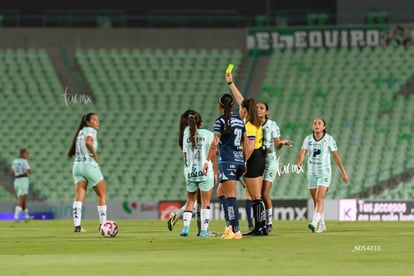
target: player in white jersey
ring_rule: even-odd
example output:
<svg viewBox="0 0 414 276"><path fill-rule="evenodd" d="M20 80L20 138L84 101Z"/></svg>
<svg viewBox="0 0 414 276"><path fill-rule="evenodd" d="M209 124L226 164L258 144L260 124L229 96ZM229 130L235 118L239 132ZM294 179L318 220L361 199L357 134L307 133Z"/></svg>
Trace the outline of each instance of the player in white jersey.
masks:
<svg viewBox="0 0 414 276"><path fill-rule="evenodd" d="M195 111L191 109L187 109L180 117L178 143L181 150L183 150L183 143L184 131L188 126L189 124L188 119L190 114L194 113ZM182 218L185 210L186 209L187 201L178 211L172 212L170 213L169 218L167 222L167 226L170 232L171 231L172 231L178 219ZM200 204L195 204L197 220L198 234L199 234L201 230L200 209ZM186 168L185 164L183 169L185 181L187 182L187 166ZM197 202L200 202L200 195L198 192L197 197Z"/></svg>
<svg viewBox="0 0 414 276"><path fill-rule="evenodd" d="M194 205L197 200L197 194L200 193L200 198L199 205L201 205L200 216L201 226L200 237L209 237L208 227L211 215L210 208L210 202L215 180L215 175L217 175L217 168L216 163L213 167L214 162L208 161L210 164L209 169L206 175L203 174L203 166L207 159L208 152L213 139L213 134L210 130L202 129L202 118L200 114L194 111L188 115L188 120L189 126L185 129L183 139L183 152L184 162L187 169L186 183L187 195L187 201L184 213L183 214L183 229L180 235L183 236L188 236Z"/></svg>
<svg viewBox="0 0 414 276"><path fill-rule="evenodd" d="M308 187L314 203L314 213L312 221L307 227L313 232L325 232L326 228L323 214L324 208L324 197L330 186L332 173L330 156L332 155L341 172L344 183L347 183L349 179L339 155L335 139L326 132L326 124L323 118L318 117L313 120L313 134L306 136L303 142L301 151L299 155L297 164L300 169L307 152L307 165Z"/></svg>
<svg viewBox="0 0 414 276"><path fill-rule="evenodd" d="M97 147L98 149L97 131L99 128L100 122L97 114L93 113L89 113L83 116L73 138L68 154L69 158L75 157L73 168L73 175L75 186L75 198L73 204L73 219L75 228L74 229L75 232L82 232L84 231L81 226L82 204L86 196L88 184L92 186L96 193L98 198L98 202L97 206L100 225L104 223L107 219L106 190L106 185L101 171L98 162Z"/></svg>
<svg viewBox="0 0 414 276"><path fill-rule="evenodd" d="M24 213L25 220L27 221L32 218L29 214L26 204L29 190L29 175L33 173L30 165L27 159L29 158L29 152L26 148L22 148L19 152L19 158L16 158L12 163L11 169L11 173L15 178L14 182L14 186L18 200L17 204L15 208L14 220L18 223L19 219L20 213Z"/></svg>
<svg viewBox="0 0 414 276"><path fill-rule="evenodd" d="M272 187L272 184L276 177L278 172L278 164L277 160L276 151L277 150L281 149L284 144L288 146L292 145L292 141L285 139L281 140L281 136L279 127L275 121L268 119L269 111L268 104L264 102L259 102L257 105L258 114L260 119L262 123L263 137L263 145L267 151L266 157L265 170L263 175L262 194L262 198L265 206L266 212L266 229L269 234L272 230L273 214L273 210L272 201L270 195L270 191Z"/></svg>

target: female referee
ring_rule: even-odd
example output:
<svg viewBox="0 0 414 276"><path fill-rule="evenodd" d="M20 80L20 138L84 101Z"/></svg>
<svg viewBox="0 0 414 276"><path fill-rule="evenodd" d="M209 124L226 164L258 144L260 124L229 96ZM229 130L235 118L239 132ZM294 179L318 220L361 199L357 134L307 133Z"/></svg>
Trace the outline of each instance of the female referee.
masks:
<svg viewBox="0 0 414 276"><path fill-rule="evenodd" d="M334 157L335 161L341 172L344 183L347 183L349 179L339 155L335 139L331 135L327 134L325 119L318 117L313 120L313 133L305 137L298 158L297 166L302 169L302 164L307 152L307 167L308 187L314 203L314 212L312 221L307 227L313 232L324 232L327 230L325 224L323 212L324 210L324 199L325 195L328 190L331 183L332 174L330 154Z"/></svg>
<svg viewBox="0 0 414 276"><path fill-rule="evenodd" d="M74 232L83 232L81 225L82 204L86 196L88 184L92 186L96 193L98 198L98 206L97 206L100 224L103 224L107 219L106 190L106 185L100 168L98 164L98 159L97 150L98 146L97 135L97 131L99 128L100 122L97 114L93 113L88 113L82 117L74 136L68 153L68 157L71 158L75 156L73 167L73 175L75 186L75 198L73 204L73 210Z"/></svg>
<svg viewBox="0 0 414 276"><path fill-rule="evenodd" d="M263 137L262 124L258 116L256 103L254 99L245 99L233 81L231 73L226 73L225 78L239 106L240 117L244 119L245 123L246 132L248 139L247 148L245 151L247 173L244 176L245 183L251 199L252 201L253 215L255 222L254 229L245 235L267 235L264 205L262 198L262 184L265 165L266 150L263 146Z"/></svg>

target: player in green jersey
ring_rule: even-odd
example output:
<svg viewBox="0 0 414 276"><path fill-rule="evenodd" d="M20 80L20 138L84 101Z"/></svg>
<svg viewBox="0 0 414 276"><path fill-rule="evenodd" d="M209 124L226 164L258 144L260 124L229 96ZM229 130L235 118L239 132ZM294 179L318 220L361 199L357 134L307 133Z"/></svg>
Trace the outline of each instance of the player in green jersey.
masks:
<svg viewBox="0 0 414 276"><path fill-rule="evenodd" d="M314 213L312 221L307 227L313 232L326 232L326 227L323 214L324 208L324 201L325 195L328 190L331 183L332 172L331 163L331 155L332 155L341 172L344 183L347 183L349 179L338 152L336 141L331 135L327 134L325 119L318 117L313 120L313 133L305 137L298 158L297 166L302 169L302 164L307 152L307 165L308 187L314 203Z"/></svg>
<svg viewBox="0 0 414 276"><path fill-rule="evenodd" d="M214 162L210 162L209 169L206 176L203 173L203 166L206 161L210 146L213 140L213 134L211 131L202 128L202 118L200 114L196 112L193 112L188 115L188 120L189 126L184 130L183 141L183 152L187 175L186 176L187 201L185 210L183 214L183 229L180 235L183 236L188 236L194 205L197 200L197 194L200 194L200 200L198 204L201 208L200 212L201 230L199 234L200 237L209 237L208 227L211 215L210 208L210 202L217 173L217 166L213 166Z"/></svg>
<svg viewBox="0 0 414 276"><path fill-rule="evenodd" d="M14 186L18 200L17 204L15 208L14 220L18 223L20 214L23 211L26 222L27 221L32 218L29 214L28 210L26 206L29 189L29 175L33 173L30 165L27 159L29 158L29 152L26 148L22 148L19 152L19 158L17 158L12 162L11 173L15 178L14 182Z"/></svg>
<svg viewBox="0 0 414 276"><path fill-rule="evenodd" d="M263 175L262 194L262 198L265 206L266 212L266 229L269 234L272 230L273 212L273 208L272 201L270 196L270 192L273 183L279 171L278 166L276 151L277 150L281 149L283 145L292 146L292 141L285 139L281 139L281 135L279 127L276 122L268 118L269 112L268 104L260 101L257 105L258 114L260 119L262 123L263 135L263 145L266 150L266 157L265 170Z"/></svg>
<svg viewBox="0 0 414 276"><path fill-rule="evenodd" d="M98 198L98 206L97 206L100 224L103 224L107 219L106 190L106 186L105 181L98 163L97 148L98 150L97 130L99 129L100 123L98 115L94 113L88 113L82 117L74 136L68 153L69 158L75 157L73 168L73 175L75 186L75 198L73 204L73 219L75 228L74 229L75 232L83 232L81 225L82 204L85 199L88 185L92 186L96 193Z"/></svg>

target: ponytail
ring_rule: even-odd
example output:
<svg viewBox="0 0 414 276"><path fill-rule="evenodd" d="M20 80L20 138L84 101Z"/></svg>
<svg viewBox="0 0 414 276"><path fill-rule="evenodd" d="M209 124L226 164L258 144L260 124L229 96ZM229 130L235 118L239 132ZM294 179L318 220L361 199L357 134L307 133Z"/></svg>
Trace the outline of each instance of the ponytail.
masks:
<svg viewBox="0 0 414 276"><path fill-rule="evenodd" d="M69 158L71 158L75 155L76 149L76 143L77 137L80 131L83 127L87 126L87 123L90 119L92 115L95 115L95 113L89 113L82 116L82 117L73 137L70 147L67 154Z"/></svg>
<svg viewBox="0 0 414 276"><path fill-rule="evenodd" d="M231 133L232 132L231 125L231 121L230 123L231 117L231 113L233 105L233 97L229 94L224 94L219 100L219 104L223 107L224 111L224 116L225 124L223 132L224 135L227 135Z"/></svg>
<svg viewBox="0 0 414 276"><path fill-rule="evenodd" d="M251 98L250 99L246 99L242 101L241 106L242 107L247 109L248 116L246 120L257 127L259 127L261 126L261 122L257 112L257 107L255 99Z"/></svg>
<svg viewBox="0 0 414 276"><path fill-rule="evenodd" d="M197 147L197 139L198 133L197 135L197 130L201 125L201 116L197 112L193 112L195 113L189 115L188 119L189 125L189 135L193 150L194 149Z"/></svg>

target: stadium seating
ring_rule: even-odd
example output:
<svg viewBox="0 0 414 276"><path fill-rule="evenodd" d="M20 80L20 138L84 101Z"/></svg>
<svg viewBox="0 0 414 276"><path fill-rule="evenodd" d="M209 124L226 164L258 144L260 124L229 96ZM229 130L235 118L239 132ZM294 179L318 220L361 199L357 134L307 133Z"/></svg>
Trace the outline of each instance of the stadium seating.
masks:
<svg viewBox="0 0 414 276"><path fill-rule="evenodd" d="M238 71L237 65L241 64L242 54L239 49L203 49L199 50L189 49L122 49L118 50L92 49L79 49L76 53L76 58L96 98L96 107L100 112L103 122L99 136L110 148L102 149L108 153L102 164L108 184L109 198L168 199L182 199L186 197L182 171L182 156L177 142L179 117L186 109L192 108L197 110L202 114L205 127L212 129L213 120L219 115L217 109L217 98L228 89L224 79L224 71L228 63L236 64L235 75Z"/></svg>
<svg viewBox="0 0 414 276"><path fill-rule="evenodd" d="M73 200L73 188L71 172L72 161L66 158L66 152L81 116L88 112L97 112L101 119L101 128L98 135L100 163L107 182L108 200L144 199L149 200L186 198L182 172L182 156L177 142L179 115L190 107L202 113L205 127L210 128L218 115L217 98L228 89L222 73L228 63L237 64L233 74L239 73L244 54L238 49L77 49L76 59L93 95L93 103L80 103L79 98L85 91L75 91L59 80L46 49L2 49L0 53L0 92L4 100L0 101L0 108L7 119L0 126L3 136L0 142L3 150L0 156L11 162L20 147L28 147L31 154L30 159L34 172L31 178L35 190L46 200ZM293 147L284 147L278 152L282 174L276 181L271 196L276 199L308 198L306 174L296 174L294 167L304 137L312 133L312 119L319 115L326 119L328 132L335 137L342 158L351 180L348 185L342 185L339 171L333 161L334 172L332 185L327 198L360 197L364 191L403 173L409 168L414 168L414 159L409 149L413 141L414 96L407 87L414 72L414 50L401 48L366 49L295 50L275 51L271 57L259 99L268 102L271 112L270 117L278 122L283 137L293 141ZM372 197L384 197L397 195L411 196L412 185L402 184L403 191L394 192L390 191ZM65 97L78 96L78 102L65 101ZM6 191L0 195L3 199L9 197ZM88 198L95 198L94 193L88 193Z"/></svg>
<svg viewBox="0 0 414 276"><path fill-rule="evenodd" d="M236 63L235 74L237 74L242 58L242 52L237 49L177 49L173 50L149 49L79 49L76 54L76 59L90 87L93 98L93 103L82 103L79 98L86 94L82 91L75 91L70 87L63 87L56 74L46 50L38 49L9 49L0 51L1 92L6 100L0 102L0 108L8 119L1 125L2 133L9 133L0 141L3 149L2 156L10 162L15 158L20 147L28 147L31 153L30 160L34 172L31 178L32 186L45 200L73 200L73 188L71 172L72 161L66 159L66 153L81 116L88 112L97 112L101 119L101 128L98 135L100 163L107 182L108 199L182 199L186 197L182 171L182 156L177 142L179 115L190 107L202 113L205 127L211 128L214 120L218 115L217 98L228 89L224 79L224 71L228 63ZM87 197L94 198L93 193L89 193Z"/></svg>
<svg viewBox="0 0 414 276"><path fill-rule="evenodd" d="M371 187L381 181L403 172L403 163L410 158L409 146L413 141L413 94L402 95L406 85L414 73L412 62L414 58L414 48L406 49L402 48L328 49L275 51L271 57L261 93L260 98L269 103L271 113L270 117L278 122L281 129L282 137L293 140L294 147L280 149L279 154L283 163L295 163L304 137L312 133L312 121L315 116L325 117L328 132L335 137L342 158L351 180L348 186L342 185L339 171L333 161L334 172L332 186L327 196L332 198L354 196L360 196L366 187ZM296 190L298 197L308 198L306 176L283 175L276 182L277 189L272 190L272 198L291 198L289 191Z"/></svg>
<svg viewBox="0 0 414 276"><path fill-rule="evenodd" d="M34 172L32 178L33 188L46 193L50 189L57 187L63 190L69 189L73 191L72 185L66 185L60 177L57 182L51 182L50 175L62 175L65 171L65 151L69 142L66 136L66 128L69 124L65 120L68 110L66 110L63 96L64 90L56 74L46 50L42 49L1 49L0 54L0 93L2 97L0 108L4 119L1 125L2 138L0 142L2 150L1 156L10 163L17 157L19 148L28 147L30 154L30 161ZM70 172L65 179L67 183L71 183Z"/></svg>
<svg viewBox="0 0 414 276"><path fill-rule="evenodd" d="M374 194L370 195L369 199L376 200L411 200L414 196L414 179L412 179L406 182L401 182L393 189L388 189L390 188L385 189L382 193L378 194Z"/></svg>

